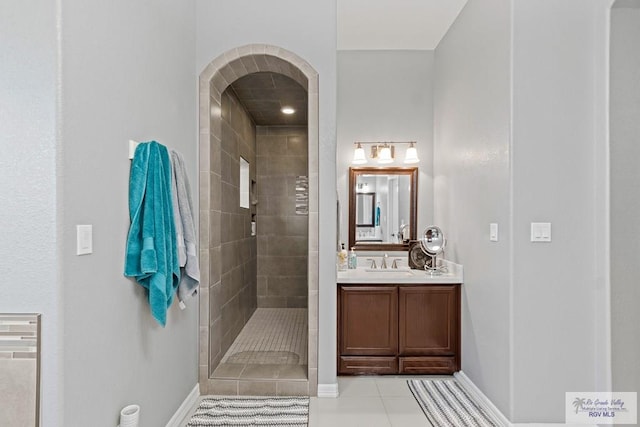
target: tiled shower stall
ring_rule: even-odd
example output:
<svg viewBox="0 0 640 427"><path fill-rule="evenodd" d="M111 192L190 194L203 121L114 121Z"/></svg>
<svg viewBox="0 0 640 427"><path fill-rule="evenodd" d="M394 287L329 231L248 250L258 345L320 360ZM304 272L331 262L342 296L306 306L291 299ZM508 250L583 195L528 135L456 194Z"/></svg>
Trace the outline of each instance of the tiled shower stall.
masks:
<svg viewBox="0 0 640 427"><path fill-rule="evenodd" d="M202 394L316 394L317 379L318 279L318 99L317 74L305 61L288 51L268 45L250 45L229 51L212 62L200 76L200 254L202 274L200 305L200 386ZM302 86L308 93L308 126L256 126L229 86L241 77L258 72L277 73L292 79ZM238 172L240 156L250 164L250 179L253 183L250 208L240 208ZM257 221L257 236L252 236L251 221ZM274 326L268 332L264 328L268 325Z"/></svg>

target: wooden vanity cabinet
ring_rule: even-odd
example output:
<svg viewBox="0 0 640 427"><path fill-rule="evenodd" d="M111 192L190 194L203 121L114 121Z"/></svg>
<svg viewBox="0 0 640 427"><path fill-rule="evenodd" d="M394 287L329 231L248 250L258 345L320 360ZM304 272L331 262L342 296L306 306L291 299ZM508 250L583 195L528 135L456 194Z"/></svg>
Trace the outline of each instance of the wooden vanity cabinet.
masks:
<svg viewBox="0 0 640 427"><path fill-rule="evenodd" d="M338 284L338 374L450 374L460 369L460 285L429 284L425 285L376 285Z"/></svg>
<svg viewBox="0 0 640 427"><path fill-rule="evenodd" d="M398 287L392 286L340 285L339 290L339 316L340 330L338 334L340 342L340 363L339 371L358 373L362 371L374 373L397 373L398 331Z"/></svg>
<svg viewBox="0 0 640 427"><path fill-rule="evenodd" d="M424 285L422 286L399 286L399 373L416 374L450 374L460 369L460 285Z"/></svg>

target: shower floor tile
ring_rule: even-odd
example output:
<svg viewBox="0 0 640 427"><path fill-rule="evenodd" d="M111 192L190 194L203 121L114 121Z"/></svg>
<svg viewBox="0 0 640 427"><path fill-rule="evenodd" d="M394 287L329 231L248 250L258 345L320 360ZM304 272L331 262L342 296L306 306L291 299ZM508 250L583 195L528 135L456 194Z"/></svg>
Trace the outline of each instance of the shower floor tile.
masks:
<svg viewBox="0 0 640 427"><path fill-rule="evenodd" d="M307 371L307 308L258 308L233 343L213 373L212 378L239 379L306 379Z"/></svg>

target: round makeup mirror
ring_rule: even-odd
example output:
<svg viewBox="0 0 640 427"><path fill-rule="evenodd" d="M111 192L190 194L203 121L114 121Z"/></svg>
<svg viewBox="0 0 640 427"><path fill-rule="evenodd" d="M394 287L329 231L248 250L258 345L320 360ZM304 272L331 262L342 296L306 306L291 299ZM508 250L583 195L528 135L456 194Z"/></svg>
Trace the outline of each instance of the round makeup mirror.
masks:
<svg viewBox="0 0 640 427"><path fill-rule="evenodd" d="M421 250L432 258L431 266L425 266L425 269L433 273L439 271L440 269L437 264L437 256L443 252L446 244L446 240L440 228L436 226L430 226L425 229L420 240Z"/></svg>

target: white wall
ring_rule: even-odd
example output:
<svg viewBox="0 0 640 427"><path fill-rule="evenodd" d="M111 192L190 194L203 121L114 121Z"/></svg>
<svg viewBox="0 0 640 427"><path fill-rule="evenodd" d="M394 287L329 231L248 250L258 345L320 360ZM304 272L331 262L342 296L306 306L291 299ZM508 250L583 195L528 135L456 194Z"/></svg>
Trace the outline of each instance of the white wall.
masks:
<svg viewBox="0 0 640 427"><path fill-rule="evenodd" d="M511 224L510 205L510 73L510 0L470 0L435 51L435 99L434 103L435 143L434 153L435 185L435 223L442 227L448 241L447 258L463 264L465 269L465 282L463 287L462 338L462 369L504 414L508 413L510 398L509 321ZM499 224L499 242L489 242L489 225L492 221Z"/></svg>
<svg viewBox="0 0 640 427"><path fill-rule="evenodd" d="M26 2L0 2L0 130L0 169L2 176L0 180L0 269L3 273L3 279L0 283L0 312L17 313L21 312L42 313L41 390L42 423L46 426L61 425L62 412L59 407L62 401L61 338L60 285L57 250L60 244L57 234L58 221L56 213L57 175L56 155L57 147L56 101L57 51L56 10L55 2L47 0Z"/></svg>
<svg viewBox="0 0 640 427"><path fill-rule="evenodd" d="M436 50L435 152L436 164L436 221L449 229L449 257L465 265L463 320L463 369L512 422L562 422L564 418L564 392L596 390L607 384L606 329L606 312L598 304L607 304L603 269L598 264L606 253L606 234L602 240L594 240L594 230L605 229L606 203L600 180L605 169L596 153L602 153L604 124L603 103L603 5L596 1L470 1ZM530 243L530 222L552 222L553 243ZM500 242L488 243L488 222L500 224Z"/></svg>
<svg viewBox="0 0 640 427"><path fill-rule="evenodd" d="M600 1L568 0L560 2L553 0L525 1L513 1L513 141L512 146L514 241L513 290L513 422L564 422L565 407L563 397L565 392L597 390L599 377L606 368L598 359L598 347L609 345L595 334L597 325L604 320L597 306L608 303L597 298L599 292L597 248L604 243L598 231L604 228L599 220L605 207L598 203L596 157L601 142L596 138L597 126L602 119L596 104L601 101L598 89L599 65L595 57L599 43L599 22L595 19L600 7ZM531 222L552 222L552 241L546 244L529 242Z"/></svg>
<svg viewBox="0 0 640 427"><path fill-rule="evenodd" d="M309 3L290 0L273 0L266 2L243 0L223 2L213 2L206 0L197 0L197 27L196 73L200 74L204 67L221 54L235 47L255 43L271 44L289 50L307 61L319 73L319 236L336 236L336 182L335 138L336 134L335 111L336 103L336 0ZM333 238L319 238L319 340L318 383L323 384L336 384L336 344L335 336L336 322L335 257L336 243Z"/></svg>
<svg viewBox="0 0 640 427"><path fill-rule="evenodd" d="M141 286L123 276L126 237L129 225L128 186L130 163L128 156L128 139L143 141L154 139L183 153L194 193L197 213L197 76L195 72L195 3L165 0L136 2L122 0L110 1L62 1L62 95L61 104L63 155L63 237L65 382L64 426L114 426L118 423L120 409L131 402L141 405L141 427L157 427L165 424L197 383L197 362L198 300L190 300L186 311L180 311L175 303L170 309L166 328L160 327L150 315L147 299ZM93 224L93 255L75 256L75 224Z"/></svg>
<svg viewBox="0 0 640 427"><path fill-rule="evenodd" d="M640 275L640 265L637 261L637 255L640 251L640 220L640 198L637 186L640 181L640 170L636 164L640 156L640 93L640 1L636 1L633 8L613 8L611 14L611 94L610 113L611 127L610 154L611 176L611 268L613 391L638 391L640 387L640 334L638 335L640 290L637 279Z"/></svg>
<svg viewBox="0 0 640 427"><path fill-rule="evenodd" d="M355 141L417 141L416 147L421 162L411 165L404 165L403 160L407 145L396 146L396 160L388 166L414 166L419 167L417 231L419 235L426 226L433 223L433 76L434 52L425 50L405 51L368 51L338 51L337 120L337 186L342 209L340 241L348 242L348 201L349 169L353 155ZM367 166L378 166L369 159ZM371 146L363 146L367 152Z"/></svg>

